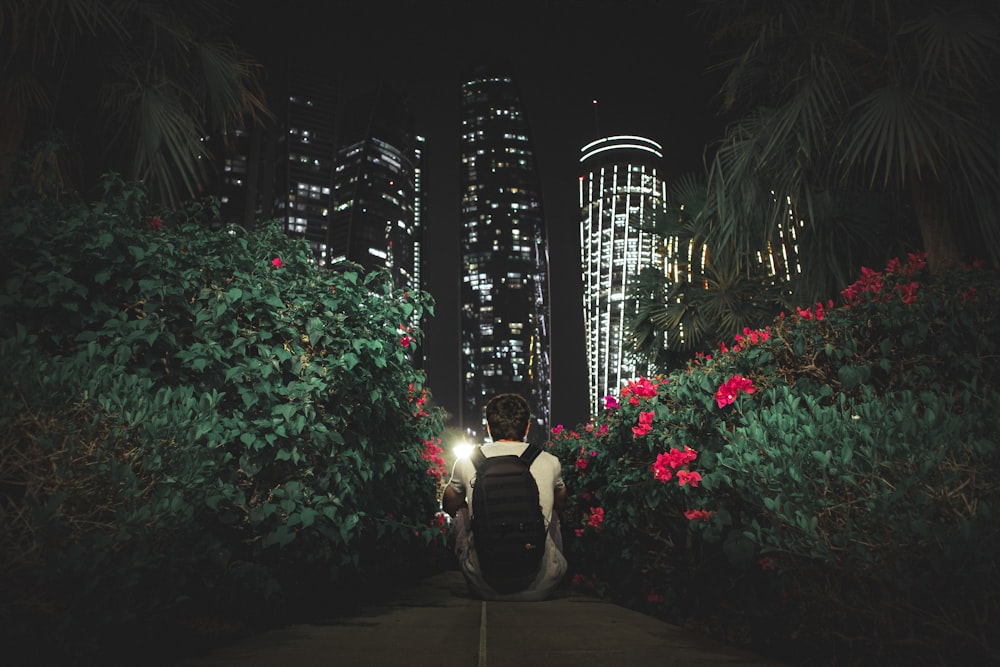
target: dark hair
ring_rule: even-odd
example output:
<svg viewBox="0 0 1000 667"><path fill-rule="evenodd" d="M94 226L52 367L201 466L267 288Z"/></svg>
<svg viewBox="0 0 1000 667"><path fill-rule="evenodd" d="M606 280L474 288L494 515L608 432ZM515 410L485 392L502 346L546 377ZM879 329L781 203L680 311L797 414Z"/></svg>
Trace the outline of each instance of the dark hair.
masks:
<svg viewBox="0 0 1000 667"><path fill-rule="evenodd" d="M526 400L518 394L508 393L496 395L487 402L485 413L491 436L494 441L503 440L512 440L519 441L523 439L526 433L530 419L530 409Z"/></svg>

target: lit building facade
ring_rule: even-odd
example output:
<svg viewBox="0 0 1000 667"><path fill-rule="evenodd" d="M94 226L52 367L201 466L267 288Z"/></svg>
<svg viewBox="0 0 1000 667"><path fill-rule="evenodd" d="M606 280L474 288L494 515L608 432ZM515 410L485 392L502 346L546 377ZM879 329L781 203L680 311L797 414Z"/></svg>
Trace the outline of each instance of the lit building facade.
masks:
<svg viewBox="0 0 1000 667"><path fill-rule="evenodd" d="M604 406L604 397L610 394L617 396L621 385L647 372L644 363L633 351L630 344L630 322L636 313L638 305L629 295L630 286L644 268L651 267L664 271L665 252L669 246L662 238L644 228L652 223L653 217L664 210L666 202L666 184L661 175L662 147L656 142L640 136L621 135L601 138L582 147L580 161L582 174L579 180L581 268L582 272L586 350L588 369L588 400L593 414L599 414Z"/></svg>
<svg viewBox="0 0 1000 667"><path fill-rule="evenodd" d="M328 73L292 68L288 76L288 92L283 117L285 121L284 133L280 139L277 158L279 166L278 181L281 187L277 189L280 199L275 202L275 209L284 221L286 233L307 238L321 266L327 262L330 252L328 243L334 161L336 102L335 87Z"/></svg>
<svg viewBox="0 0 1000 667"><path fill-rule="evenodd" d="M332 211L325 243L327 260L334 263L346 260L360 264L367 270L385 268L389 270L396 286L405 289L423 289L422 269L424 238L424 198L423 168L425 139L414 132L413 115L404 99L384 85L376 92L351 103L345 112L339 129L333 181Z"/></svg>
<svg viewBox="0 0 1000 667"><path fill-rule="evenodd" d="M480 68L466 77L461 85L461 212L461 387L460 424L468 436L475 439L484 437L483 409L487 400L498 393L512 392L526 396L534 411L533 435L544 439L550 418L550 337L548 256L540 177L528 125L514 81L504 72Z"/></svg>

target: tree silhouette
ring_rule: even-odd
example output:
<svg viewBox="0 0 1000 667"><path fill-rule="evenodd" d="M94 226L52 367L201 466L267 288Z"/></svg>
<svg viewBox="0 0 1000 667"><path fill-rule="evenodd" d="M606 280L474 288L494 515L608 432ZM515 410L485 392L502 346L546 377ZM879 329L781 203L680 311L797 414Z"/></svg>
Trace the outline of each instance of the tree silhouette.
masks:
<svg viewBox="0 0 1000 667"><path fill-rule="evenodd" d="M1000 39L1000 5L990 0L960 0L946 6L927 0L894 3L826 2L822 0L703 0L699 10L703 19L717 26L716 43L733 49L716 67L728 75L720 92L723 111L744 114L729 126L710 163L708 189L717 221L710 234L711 245L756 248L771 239L785 212L768 204L787 195L808 224L802 251L803 264L813 270L806 290L816 292L856 267L847 264L874 247L885 257L899 249L886 247L893 242L923 246L932 269L963 259L984 258L1000 262L1000 152L998 74ZM763 210L772 211L767 225L755 225L746 221Z"/></svg>
<svg viewBox="0 0 1000 667"><path fill-rule="evenodd" d="M58 168L58 173L45 176L68 188L93 183L105 171L117 171L145 181L153 198L172 205L199 194L209 170L210 154L206 142L214 134L224 136L268 114L258 79L256 64L224 35L239 7L232 3L201 0L173 3L153 3L136 0L11 0L0 7L0 24L5 60L0 81L0 197L9 189L10 167L18 150L35 148L34 162ZM53 140L66 146L68 155L56 161Z"/></svg>

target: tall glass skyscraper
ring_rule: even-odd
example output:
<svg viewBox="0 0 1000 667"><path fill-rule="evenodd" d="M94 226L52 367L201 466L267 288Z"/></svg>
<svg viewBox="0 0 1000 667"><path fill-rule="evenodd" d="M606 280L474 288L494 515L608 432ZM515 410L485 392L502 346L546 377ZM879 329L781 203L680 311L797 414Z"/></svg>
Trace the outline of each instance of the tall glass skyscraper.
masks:
<svg viewBox="0 0 1000 667"><path fill-rule="evenodd" d="M629 322L636 312L637 304L629 296L629 285L645 267L664 268L664 243L660 237L643 229L643 223L650 224L654 215L665 208L667 186L658 169L662 156L662 147L656 142L640 136L621 135L601 138L582 147L580 161L582 172L579 182L581 263L584 294L584 310L589 400L592 413L597 415L603 408L603 398L609 394L617 395L620 387L627 381L645 373L645 366L629 347Z"/></svg>
<svg viewBox="0 0 1000 667"><path fill-rule="evenodd" d="M332 209L325 244L329 262L350 260L368 269L388 267L397 288L422 289L423 211L423 168L424 138L415 132L413 114L406 99L385 85L377 90L348 104L339 129L333 181Z"/></svg>
<svg viewBox="0 0 1000 667"><path fill-rule="evenodd" d="M334 162L334 127L336 96L334 83L328 74L302 67L290 67L287 99L284 111L285 132L278 149L279 170L277 179L281 185L277 190L280 200L276 202L276 209L283 212L286 232L307 238L321 263L325 257L331 199L331 184Z"/></svg>
<svg viewBox="0 0 1000 667"><path fill-rule="evenodd" d="M470 438L484 437L483 409L487 400L498 393L518 392L530 401L535 415L534 434L544 439L550 416L550 319L547 241L540 180L528 124L515 83L506 71L480 68L465 77L461 86L461 279L461 426Z"/></svg>

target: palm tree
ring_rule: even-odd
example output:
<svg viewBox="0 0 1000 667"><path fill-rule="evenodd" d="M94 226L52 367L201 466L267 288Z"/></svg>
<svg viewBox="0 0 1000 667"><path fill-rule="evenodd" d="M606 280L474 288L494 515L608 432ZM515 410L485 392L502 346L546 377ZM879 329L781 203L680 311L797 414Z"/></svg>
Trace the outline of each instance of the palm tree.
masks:
<svg viewBox="0 0 1000 667"><path fill-rule="evenodd" d="M721 341L728 341L745 328L759 328L771 320L787 303L787 298L793 291L792 284L768 274L768 267L759 260L765 245L743 254L731 243L718 247L706 245L705 240L710 237L715 218L704 181L693 174L686 174L676 179L670 191L665 211L653 218L648 228L682 252L688 248L684 261L674 262L676 269L670 276L655 268L645 268L633 285L630 293L637 305L636 315L631 319L631 337L635 351L660 371L665 371L683 364L697 352L705 350Z"/></svg>
<svg viewBox="0 0 1000 667"><path fill-rule="evenodd" d="M94 179L103 171L114 170L145 181L152 196L170 205L199 194L207 176L210 155L205 140L213 134L227 136L229 132L268 115L254 62L222 34L236 11L233 3L202 0L180 3L154 3L137 0L9 0L0 7L0 28L7 51L0 86L0 161L8 168L16 151L60 133L73 156L63 176L78 181ZM6 191L7 183L0 183L0 198Z"/></svg>
<svg viewBox="0 0 1000 667"><path fill-rule="evenodd" d="M924 0L867 2L815 0L701 0L701 17L718 25L715 42L733 47L731 55L716 66L728 73L721 92L723 111L745 114L730 125L711 159L708 187L718 222L708 235L713 246L731 244L745 251L769 240L787 211L771 202L787 199L807 222L802 257L814 274L807 287L816 292L858 266L848 264L873 251L894 252L885 245L895 239L922 244L932 268L986 253L991 261L1000 261L1000 153L998 71L1000 40L1000 6L993 0L959 0L946 4ZM763 209L771 212L764 226L747 223Z"/></svg>

